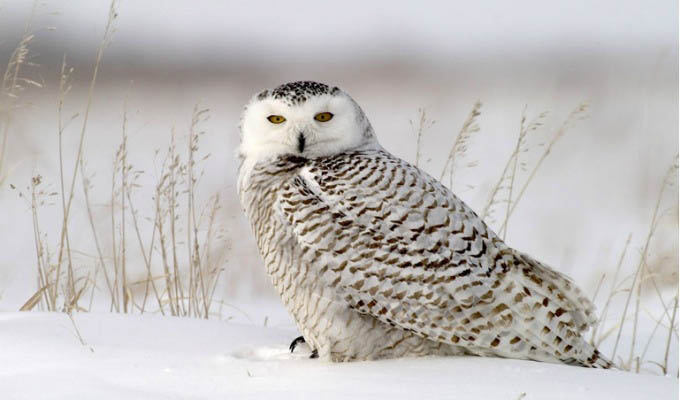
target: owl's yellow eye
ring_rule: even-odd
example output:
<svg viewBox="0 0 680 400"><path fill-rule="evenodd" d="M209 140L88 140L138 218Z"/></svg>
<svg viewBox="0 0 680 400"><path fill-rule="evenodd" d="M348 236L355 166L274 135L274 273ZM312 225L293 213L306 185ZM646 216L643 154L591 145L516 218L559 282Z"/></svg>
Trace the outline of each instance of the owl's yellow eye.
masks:
<svg viewBox="0 0 680 400"><path fill-rule="evenodd" d="M279 115L271 115L267 117L268 121L274 124L280 124L286 121L286 120L283 116Z"/></svg>
<svg viewBox="0 0 680 400"><path fill-rule="evenodd" d="M333 118L333 114L329 112L323 112L315 115L314 119L320 122L326 122L332 119Z"/></svg>

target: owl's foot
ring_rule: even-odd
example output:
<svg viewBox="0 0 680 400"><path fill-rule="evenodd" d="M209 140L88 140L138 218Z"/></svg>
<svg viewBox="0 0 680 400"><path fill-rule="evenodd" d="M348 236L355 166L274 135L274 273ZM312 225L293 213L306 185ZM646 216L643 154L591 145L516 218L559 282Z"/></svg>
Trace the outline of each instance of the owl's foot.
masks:
<svg viewBox="0 0 680 400"><path fill-rule="evenodd" d="M299 336L292 341L289 347L291 353L293 353L295 349L299 344L306 343L306 341L303 336Z"/></svg>
<svg viewBox="0 0 680 400"><path fill-rule="evenodd" d="M293 353L295 349L299 344L306 343L306 341L303 336L299 336L292 341L289 347L291 353ZM309 358L311 359L315 359L319 357L317 349L313 349L311 354Z"/></svg>

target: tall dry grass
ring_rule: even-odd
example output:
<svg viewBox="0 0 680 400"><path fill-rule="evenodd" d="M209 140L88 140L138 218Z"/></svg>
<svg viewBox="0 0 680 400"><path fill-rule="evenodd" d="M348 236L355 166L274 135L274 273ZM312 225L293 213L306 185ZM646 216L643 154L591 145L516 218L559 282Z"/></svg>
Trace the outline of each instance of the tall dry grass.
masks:
<svg viewBox="0 0 680 400"><path fill-rule="evenodd" d="M24 311L37 309L68 312L92 310L96 294L108 293L110 311L126 313L157 312L170 315L209 318L219 300L214 296L226 260L222 251L214 251L223 245L223 234L216 217L220 207L220 195L213 195L205 205L197 201L197 191L203 174L202 163L210 156L201 152L202 125L208 117L209 109L197 107L193 110L186 133L186 148L179 149L175 129L171 132L168 146L158 171L152 216L140 215L134 194L143 171L135 168L129 161L127 100L124 105L120 144L115 153L109 196L110 229L103 232L97 219L93 197L102 190L94 185L87 167L86 139L98 74L105 52L113 37L117 15L115 0L110 6L105 30L96 54L86 102L81 113L66 116L64 111L73 83L73 68L68 66L65 56L62 63L59 89L57 126L59 162L59 190L52 190L43 177L36 174L25 189L16 188L20 197L25 199L31 210L37 259L37 290L20 309ZM89 234L96 254L83 258L81 250L74 248L71 223L74 213L84 211L89 227ZM41 222L42 208L53 203L58 197L62 214L59 239L53 243L47 236ZM80 123L78 141L73 164L69 167L65 163L64 135L69 125ZM142 278L130 272L129 260L133 251L141 253L146 272ZM74 199L81 195L86 210L73 209ZM97 283L103 280L105 287L100 288ZM21 64L13 58L11 65ZM28 40L22 40L23 49Z"/></svg>
<svg viewBox="0 0 680 400"><path fill-rule="evenodd" d="M30 87L35 87L40 88L44 85L36 80L29 77L27 69L37 66L31 60L31 53L29 48L34 38L33 21L38 6L38 2L34 2L31 8L30 14L25 23L21 38L11 54L6 66L0 82L0 187L2 187L9 173L6 163L6 157L11 123L13 114L20 105L19 99L23 92Z"/></svg>
<svg viewBox="0 0 680 400"><path fill-rule="evenodd" d="M30 77L30 72L38 66L31 61L31 54L30 47L34 38L33 22L38 6L37 1L32 4L29 15L25 22L21 36L5 65L5 69L0 82L0 189L2 189L14 166L8 168L6 160L11 129L14 113L21 107L26 105L21 102L22 96L28 88L42 88L43 84ZM35 176L27 189L24 198L32 209L36 209L41 204L45 202L49 196L43 189L38 187L41 183L41 176ZM40 267L44 262L44 249L36 247L38 266L37 277L40 288L40 281L44 280L45 268ZM40 234L38 222L33 220L34 232ZM9 186L14 189L13 185Z"/></svg>
<svg viewBox="0 0 680 400"><path fill-rule="evenodd" d="M467 167L467 168L476 166L476 161L472 161L463 166L459 165L460 161L467 153L470 140L473 134L480 131L477 119L481 114L482 102L476 101L467 117L464 121L461 128L456 136L446 159L439 178L442 183L447 171L449 174L449 187L453 189L454 179L454 173L458 168Z"/></svg>
<svg viewBox="0 0 680 400"><path fill-rule="evenodd" d="M669 205L667 209L662 205L665 199L664 194L676 184L678 168L678 160L677 156L668 169L661 183L652 214L650 226L641 249L640 254L630 287L626 291L626 297L624 309L616 326L617 333L611 358L618 361L622 368L639 372L641 367L646 361L644 356L658 327L662 323L663 319L667 319L668 327L668 338L663 362L651 360L647 361L652 364L658 366L663 374L668 374L668 356L670 349L670 340L673 332L678 332L675 319L678 295L677 290L674 297L670 303L664 298L654 275L648 264L648 257L651 244L662 217L672 209L677 209L677 204ZM647 339L647 344L641 353L636 354L638 335L638 326L640 315L643 286L643 282L649 282L654 289L652 296L656 295L660 303L663 313L659 318L651 337ZM632 313L632 322L631 333L632 341L627 358L620 357L616 358L618 347L621 341L622 335L628 317L630 303L634 298L636 307ZM618 283L614 281L612 287Z"/></svg>

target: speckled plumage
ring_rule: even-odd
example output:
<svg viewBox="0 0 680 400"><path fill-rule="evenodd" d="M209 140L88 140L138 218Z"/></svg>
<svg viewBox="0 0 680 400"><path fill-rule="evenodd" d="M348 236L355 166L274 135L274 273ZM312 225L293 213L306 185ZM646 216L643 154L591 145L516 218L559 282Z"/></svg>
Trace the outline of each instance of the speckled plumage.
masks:
<svg viewBox="0 0 680 400"><path fill-rule="evenodd" d="M592 305L567 277L504 244L470 208L437 180L381 148L363 112L348 95L336 88L303 95L309 98L320 96L319 104L303 105L308 102L276 99L277 90L253 97L253 102L267 102L266 107L286 111L286 107L309 107L310 113L335 109L356 113L346 120L358 125L350 130L351 143L341 142L335 147L314 148L314 143L339 136L332 126L305 122L307 111L299 112L289 127L278 128L283 135L304 135L310 139L309 151L274 147L268 153L253 150L278 136L269 133L257 142L242 144L239 189L242 204L255 234L269 276L304 337L321 358L339 361L385 358L403 356L473 354L566 363L606 368L611 365L582 336L595 319ZM256 135L252 118L260 118L260 110L251 115L245 110L246 126L242 126L242 142L247 135ZM295 93L295 83L284 85L287 93Z"/></svg>

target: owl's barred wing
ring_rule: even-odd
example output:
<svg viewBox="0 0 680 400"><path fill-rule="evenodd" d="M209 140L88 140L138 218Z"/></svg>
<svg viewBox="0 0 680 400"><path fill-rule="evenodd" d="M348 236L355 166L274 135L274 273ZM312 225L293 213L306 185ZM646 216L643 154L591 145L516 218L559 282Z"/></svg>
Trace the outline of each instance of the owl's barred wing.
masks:
<svg viewBox="0 0 680 400"><path fill-rule="evenodd" d="M507 246L489 230L479 217L440 183L409 164L382 151L359 152L310 161L293 180L282 188L278 210L294 229L296 239L304 254L301 262L311 265L322 284L335 289L337 302L344 302L349 308L433 340L460 345L479 355L487 349L498 355L524 354L529 358L548 361L573 359L577 363L597 364L598 354L582 340L580 335L594 320L591 305L567 278Z"/></svg>

